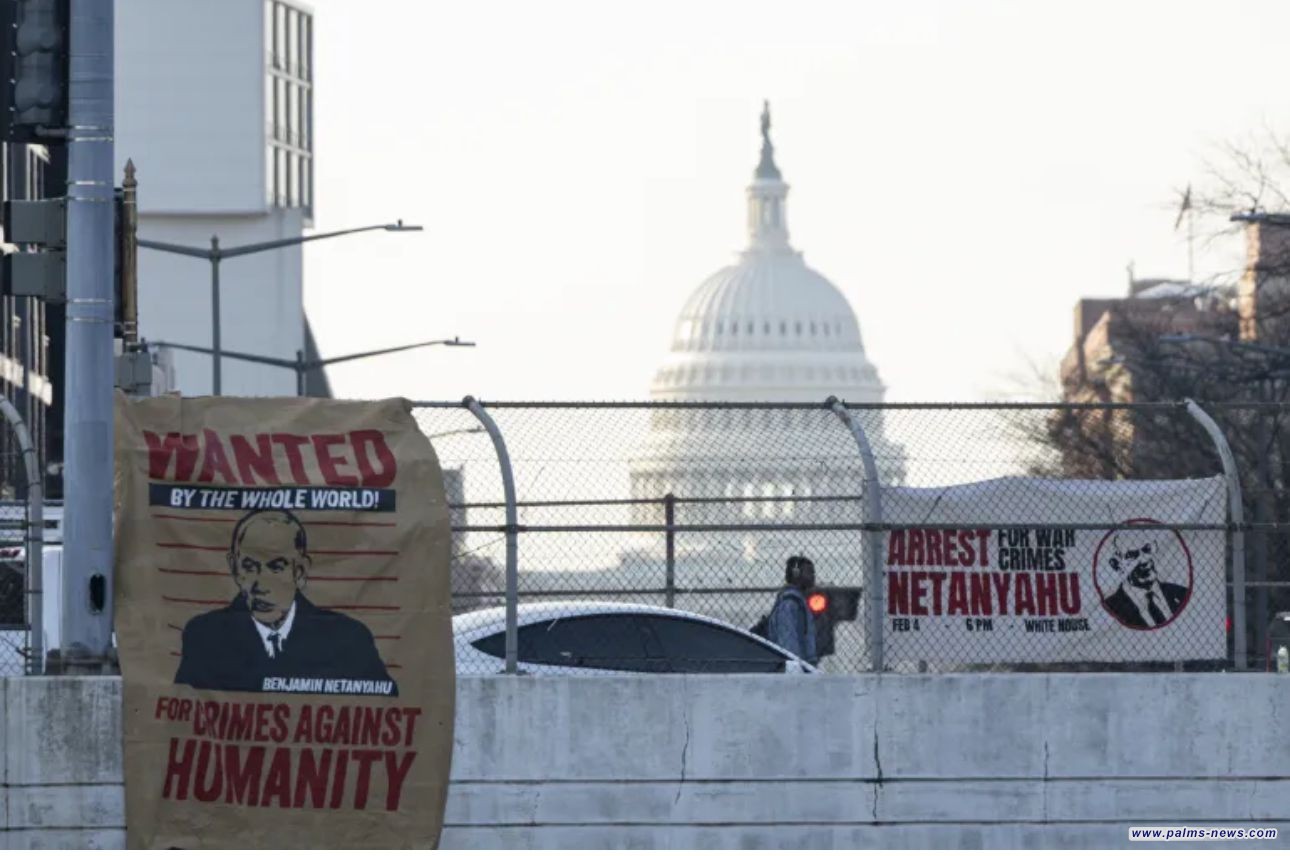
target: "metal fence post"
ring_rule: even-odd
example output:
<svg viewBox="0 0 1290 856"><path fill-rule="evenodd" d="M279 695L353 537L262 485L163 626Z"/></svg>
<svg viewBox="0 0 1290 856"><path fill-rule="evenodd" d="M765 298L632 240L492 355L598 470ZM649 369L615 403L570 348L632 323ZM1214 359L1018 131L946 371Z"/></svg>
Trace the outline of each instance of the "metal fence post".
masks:
<svg viewBox="0 0 1290 856"><path fill-rule="evenodd" d="M885 580L883 570L883 545L882 528L883 516L880 479L871 446L863 429L846 408L845 404L835 396L830 396L824 403L851 432L858 448L865 474L863 489L865 504L866 527L862 534L869 566L865 585L869 592L868 643L871 671L881 672L884 667Z"/></svg>
<svg viewBox="0 0 1290 856"><path fill-rule="evenodd" d="M1227 486L1230 521L1232 525L1231 552L1232 562L1232 576L1233 626L1234 632L1233 653L1235 669L1244 670L1248 668L1248 656L1246 630L1245 552L1244 539L1244 507L1239 473L1234 456L1226 438L1218 424L1193 399L1185 399L1184 403L1188 412L1206 432L1214 444L1222 465Z"/></svg>
<svg viewBox="0 0 1290 856"><path fill-rule="evenodd" d="M664 496L666 559L665 594L665 605L670 608L675 605L675 496L670 492Z"/></svg>
<svg viewBox="0 0 1290 856"><path fill-rule="evenodd" d="M472 396L467 396L462 403L477 419L488 433L495 449L501 473L505 503L506 573L506 589L505 610L506 618L505 641L505 673L518 674L518 664L517 606L518 600L518 523L517 502L512 465L503 436L495 422L480 403Z"/></svg>
<svg viewBox="0 0 1290 856"><path fill-rule="evenodd" d="M44 536L43 513L43 483L37 455L26 426L12 402L0 395L0 411L17 438L23 456L27 480L27 495L28 509L25 534L26 594L30 595L29 603L29 652L27 662L27 674L43 674L44 652L43 623L43 546Z"/></svg>

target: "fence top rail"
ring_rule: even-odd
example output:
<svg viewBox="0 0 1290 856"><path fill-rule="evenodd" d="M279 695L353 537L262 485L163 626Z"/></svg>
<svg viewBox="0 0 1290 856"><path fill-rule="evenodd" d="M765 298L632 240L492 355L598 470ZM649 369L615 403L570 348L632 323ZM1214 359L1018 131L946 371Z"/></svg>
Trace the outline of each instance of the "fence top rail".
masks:
<svg viewBox="0 0 1290 856"><path fill-rule="evenodd" d="M1078 531L1168 531L1205 532L1278 531L1279 524L1250 524L1175 522L1091 522L1075 523L1046 521L1042 519L1028 520L1014 519L1005 521L937 523L918 521L795 523L666 524L584 524L542 525L525 524L465 525L452 527L454 532L483 532L498 533L512 531L534 533L577 533L756 532L892 532L913 530L972 531L1032 529L1056 529Z"/></svg>
<svg viewBox="0 0 1290 856"><path fill-rule="evenodd" d="M563 400L510 400L506 401L479 401L480 406L489 409L590 409L699 410L787 410L798 411L829 410L829 405L824 402L741 401ZM888 411L897 410L920 411L950 410L1043 411L1059 410L1072 411L1151 411L1168 412L1186 408L1186 402L1023 402L934 401L924 402L843 403L848 410L863 411ZM1275 402L1199 402L1202 406L1233 410L1285 409L1287 404ZM412 406L423 409L462 409L464 404L453 401L413 401Z"/></svg>
<svg viewBox="0 0 1290 856"><path fill-rule="evenodd" d="M779 503L789 501L797 503L863 502L863 495L841 494L837 495L767 496L763 495L723 497L708 496L688 497L677 495L636 498L598 498L563 500L521 500L516 502L517 508L539 508L664 505L670 501L677 506L692 504L734 505L760 503ZM450 503L449 508L454 510L495 509L507 507L504 501Z"/></svg>

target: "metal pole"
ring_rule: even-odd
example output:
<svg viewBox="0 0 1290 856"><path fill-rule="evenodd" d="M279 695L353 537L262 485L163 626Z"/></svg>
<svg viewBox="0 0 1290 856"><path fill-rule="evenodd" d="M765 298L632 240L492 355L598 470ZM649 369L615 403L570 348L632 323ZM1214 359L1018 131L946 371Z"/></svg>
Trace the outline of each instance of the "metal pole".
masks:
<svg viewBox="0 0 1290 856"><path fill-rule="evenodd" d="M462 402L484 427L493 443L501 472L505 504L506 530L506 586L505 673L518 674L518 617L517 613L518 597L518 546L517 542L518 528L517 500L512 466L503 435L493 419L474 397L468 395Z"/></svg>
<svg viewBox="0 0 1290 856"><path fill-rule="evenodd" d="M675 497L670 491L664 498L665 521L666 563L665 590L665 606L674 608L675 595Z"/></svg>
<svg viewBox="0 0 1290 856"><path fill-rule="evenodd" d="M1227 486L1230 523L1233 527L1231 538L1231 561L1233 616L1233 655L1235 668L1242 671L1248 668L1248 648L1246 634L1246 613L1244 521L1244 507L1239 473L1234 456L1226 438L1219 426L1194 400L1185 399L1185 405L1188 412L1200 425L1210 437L1220 458Z"/></svg>
<svg viewBox="0 0 1290 856"><path fill-rule="evenodd" d="M114 106L114 3L98 0L70 0L69 111L67 202L67 275L65 397L65 549L62 622L62 645L71 653L101 662L107 657L111 641L112 594L113 430L113 373L114 165L113 142Z"/></svg>
<svg viewBox="0 0 1290 856"><path fill-rule="evenodd" d="M1274 514L1271 508L1274 485L1270 464L1271 435L1268 423L1276 414L1263 411L1255 411L1257 453L1256 457L1258 482L1253 499L1254 524L1264 524L1273 522ZM1269 591L1265 585L1257 585L1253 592L1255 623L1253 628L1255 664L1262 658L1264 670L1268 668L1268 646L1267 642L1268 622L1271 616L1268 599ZM1270 562L1269 531L1260 528L1254 535L1253 565L1256 579L1260 582L1271 580ZM1262 400L1270 401L1264 381L1260 386L1263 392Z"/></svg>
<svg viewBox="0 0 1290 856"><path fill-rule="evenodd" d="M301 350L296 350L296 365L295 369L297 382L296 389L298 397L304 397L306 393L305 364L304 352Z"/></svg>
<svg viewBox="0 0 1290 856"><path fill-rule="evenodd" d="M212 359L213 363L212 386L212 394L217 396L222 394L221 371L221 326L219 270L220 262L220 250L218 236L211 236L211 284L212 330Z"/></svg>
<svg viewBox="0 0 1290 856"><path fill-rule="evenodd" d="M44 637L43 618L43 544L44 534L43 511L43 483L37 455L27 428L13 404L6 398L0 395L0 412L8 422L17 440L24 459L27 482L27 497L28 507L25 542L27 577L25 581L29 607L29 631L31 639L27 664L28 674L43 674Z"/></svg>
<svg viewBox="0 0 1290 856"><path fill-rule="evenodd" d="M883 520L881 484L872 449L862 428L838 397L831 396L824 402L850 431L857 445L865 474L863 492L865 498L866 522L869 527L862 534L868 566L865 583L869 594L868 639L871 671L882 672L884 665L885 577L883 567L883 532L879 527Z"/></svg>

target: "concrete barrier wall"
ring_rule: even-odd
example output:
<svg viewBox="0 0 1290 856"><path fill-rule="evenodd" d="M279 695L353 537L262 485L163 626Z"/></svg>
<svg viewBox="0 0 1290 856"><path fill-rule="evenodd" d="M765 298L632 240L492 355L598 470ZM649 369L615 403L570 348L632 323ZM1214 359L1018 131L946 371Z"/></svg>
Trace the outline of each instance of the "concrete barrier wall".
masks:
<svg viewBox="0 0 1290 856"><path fill-rule="evenodd" d="M1128 846L1128 825L1196 824L1273 826L1290 836L1290 679L1271 675L1004 675L844 677L728 676L577 678L485 677L460 679L454 763L444 847L955 847ZM17 679L1 683L4 723L3 848L123 846L119 681L106 678Z"/></svg>

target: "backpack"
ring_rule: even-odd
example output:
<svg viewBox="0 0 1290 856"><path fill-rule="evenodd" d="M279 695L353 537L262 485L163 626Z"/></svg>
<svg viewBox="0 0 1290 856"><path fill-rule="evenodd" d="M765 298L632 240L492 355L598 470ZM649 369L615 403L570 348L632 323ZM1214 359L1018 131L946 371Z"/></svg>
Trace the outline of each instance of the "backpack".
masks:
<svg viewBox="0 0 1290 856"><path fill-rule="evenodd" d="M769 622L770 612L767 612L749 629L751 633L769 641L774 641L769 638ZM777 607L784 592L782 588L777 594L773 605L772 606L772 611Z"/></svg>

